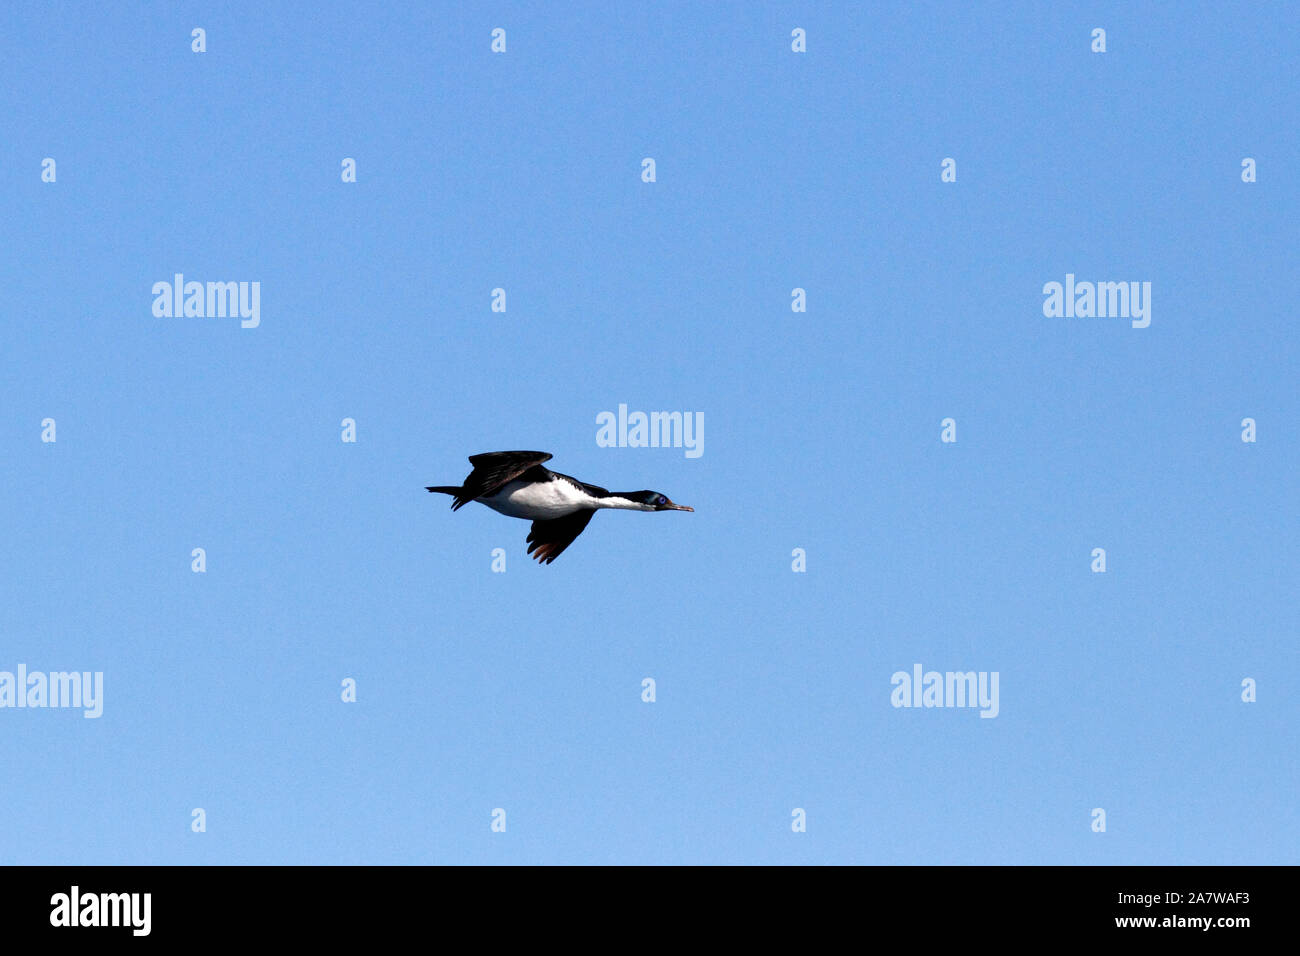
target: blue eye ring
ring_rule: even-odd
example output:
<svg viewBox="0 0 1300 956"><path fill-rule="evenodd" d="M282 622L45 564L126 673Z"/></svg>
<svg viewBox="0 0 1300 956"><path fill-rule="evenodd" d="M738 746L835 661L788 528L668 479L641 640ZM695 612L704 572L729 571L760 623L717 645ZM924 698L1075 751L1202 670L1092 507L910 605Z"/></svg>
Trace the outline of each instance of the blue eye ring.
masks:
<svg viewBox="0 0 1300 956"><path fill-rule="evenodd" d="M662 505L667 503L667 498L661 495L658 497L657 504Z"/></svg>

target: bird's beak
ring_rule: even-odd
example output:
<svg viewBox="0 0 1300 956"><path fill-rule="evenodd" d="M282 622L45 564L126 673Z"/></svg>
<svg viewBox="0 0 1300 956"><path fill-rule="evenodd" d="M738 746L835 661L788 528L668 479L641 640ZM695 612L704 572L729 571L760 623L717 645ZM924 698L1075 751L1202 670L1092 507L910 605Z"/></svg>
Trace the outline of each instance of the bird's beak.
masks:
<svg viewBox="0 0 1300 956"><path fill-rule="evenodd" d="M676 510L690 512L695 512L692 507L672 503L668 506L669 510Z"/></svg>

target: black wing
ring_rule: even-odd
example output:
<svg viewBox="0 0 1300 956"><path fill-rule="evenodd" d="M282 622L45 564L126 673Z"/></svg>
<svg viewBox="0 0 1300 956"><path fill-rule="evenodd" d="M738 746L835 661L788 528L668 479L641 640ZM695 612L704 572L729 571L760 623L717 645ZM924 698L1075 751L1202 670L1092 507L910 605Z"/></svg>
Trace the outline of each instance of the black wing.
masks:
<svg viewBox="0 0 1300 956"><path fill-rule="evenodd" d="M533 555L540 563L548 564L554 561L576 538L585 528L596 512L592 509L584 509L561 518L548 520L538 520L533 522L531 531L527 539L529 543L528 553Z"/></svg>
<svg viewBox="0 0 1300 956"><path fill-rule="evenodd" d="M490 495L531 468L537 466L553 457L550 453L535 451L506 451L480 454L468 458L474 469L466 478L452 505L452 511L477 498Z"/></svg>

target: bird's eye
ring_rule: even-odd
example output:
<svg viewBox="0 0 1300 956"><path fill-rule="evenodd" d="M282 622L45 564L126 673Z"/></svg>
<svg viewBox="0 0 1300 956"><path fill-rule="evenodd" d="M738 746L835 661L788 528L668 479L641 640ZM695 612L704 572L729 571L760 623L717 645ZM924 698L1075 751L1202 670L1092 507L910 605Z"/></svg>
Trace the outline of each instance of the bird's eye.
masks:
<svg viewBox="0 0 1300 956"><path fill-rule="evenodd" d="M662 505L667 503L667 498L661 495L657 500L657 504Z"/></svg>

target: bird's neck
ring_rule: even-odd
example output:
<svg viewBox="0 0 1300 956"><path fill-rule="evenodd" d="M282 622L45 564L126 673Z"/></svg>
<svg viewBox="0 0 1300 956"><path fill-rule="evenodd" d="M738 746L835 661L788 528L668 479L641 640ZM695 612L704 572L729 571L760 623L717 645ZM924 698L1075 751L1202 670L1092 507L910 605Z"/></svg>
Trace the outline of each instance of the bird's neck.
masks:
<svg viewBox="0 0 1300 956"><path fill-rule="evenodd" d="M617 492L594 500L597 508L625 510L649 510L648 506L641 502L630 499Z"/></svg>

